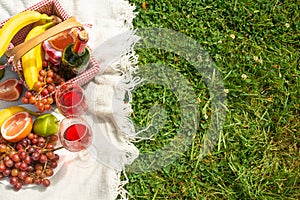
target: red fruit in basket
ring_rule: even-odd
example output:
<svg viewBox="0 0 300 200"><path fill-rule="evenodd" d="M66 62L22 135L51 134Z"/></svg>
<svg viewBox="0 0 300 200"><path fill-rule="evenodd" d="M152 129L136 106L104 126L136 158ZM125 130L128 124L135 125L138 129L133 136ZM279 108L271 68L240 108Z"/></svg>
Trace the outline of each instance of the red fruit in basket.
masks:
<svg viewBox="0 0 300 200"><path fill-rule="evenodd" d="M0 84L0 98L1 100L10 101L15 101L19 99L21 95L22 91L22 88L20 84L19 85L19 80L12 78L10 79L8 79L1 83Z"/></svg>
<svg viewBox="0 0 300 200"><path fill-rule="evenodd" d="M72 30L67 30L60 33L55 36L54 36L48 40L50 45L54 48L59 51L63 51L65 47L74 42L75 42L75 32Z"/></svg>
<svg viewBox="0 0 300 200"><path fill-rule="evenodd" d="M61 59L62 53L65 47L74 42L75 42L76 34L76 29L69 29L58 34L43 42L42 45L45 52L45 59L55 65L59 65L61 61Z"/></svg>

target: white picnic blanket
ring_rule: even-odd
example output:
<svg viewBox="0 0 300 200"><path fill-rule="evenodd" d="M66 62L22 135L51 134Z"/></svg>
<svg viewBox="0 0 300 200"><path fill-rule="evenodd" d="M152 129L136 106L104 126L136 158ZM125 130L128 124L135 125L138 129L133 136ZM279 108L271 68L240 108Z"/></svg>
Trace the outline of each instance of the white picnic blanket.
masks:
<svg viewBox="0 0 300 200"><path fill-rule="evenodd" d="M132 49L135 39L133 35L123 34L132 29L132 21L135 15L134 11L135 7L131 5L125 0L88 0L84 1L76 0L60 0L61 6L71 15L75 16L78 22L91 24L89 45L94 51L94 55L101 65L101 69L93 81L85 85L86 94L93 99L89 112L85 117L92 126L94 135L93 145L96 149L92 153L97 159L92 166L86 167L74 164L74 154L68 154L63 166L51 180L51 184L49 188L35 187L20 190L16 192L9 186L0 183L0 199L15 200L23 199L28 200L106 200L120 198L127 198L126 192L123 187L127 180L120 179L125 165L129 165L138 155L139 152L131 142L135 134L134 128L128 117L131 111L130 102L125 104L123 100L125 92L129 92L133 85L137 84L131 76L131 72L134 71L137 63L137 57ZM40 1L38 0L16 0L10 1L4 0L0 0L0 21L4 20ZM0 108L4 108L16 104L21 104L21 102L6 102L0 100ZM18 77L7 68L5 76L1 81L11 77ZM110 39L121 34L122 37L117 37L111 41ZM126 43L118 41L123 39Z"/></svg>

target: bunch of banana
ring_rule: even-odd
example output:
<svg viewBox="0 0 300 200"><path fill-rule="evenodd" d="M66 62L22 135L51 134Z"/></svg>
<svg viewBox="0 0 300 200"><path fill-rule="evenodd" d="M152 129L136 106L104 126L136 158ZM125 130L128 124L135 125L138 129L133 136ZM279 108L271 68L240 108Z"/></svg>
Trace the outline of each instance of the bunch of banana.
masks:
<svg viewBox="0 0 300 200"><path fill-rule="evenodd" d="M28 25L41 20L52 21L53 17L46 14L43 14L37 11L28 10L28 11L21 12L17 14L8 20L0 30L0 37L1 41L0 46L0 56L2 56L5 52L9 44L14 36L24 27Z"/></svg>
<svg viewBox="0 0 300 200"><path fill-rule="evenodd" d="M22 62L23 73L25 80L26 83L29 89L34 89L34 83L38 81L38 78L39 72L42 68L43 57L44 57L43 53L43 49L41 44L39 44L29 51L21 58ZM29 40L39 35L55 24L54 22L49 22L45 24L41 25L38 25L41 23L40 22L36 22L39 23L39 24L34 25L34 26L28 34L25 39L25 41Z"/></svg>

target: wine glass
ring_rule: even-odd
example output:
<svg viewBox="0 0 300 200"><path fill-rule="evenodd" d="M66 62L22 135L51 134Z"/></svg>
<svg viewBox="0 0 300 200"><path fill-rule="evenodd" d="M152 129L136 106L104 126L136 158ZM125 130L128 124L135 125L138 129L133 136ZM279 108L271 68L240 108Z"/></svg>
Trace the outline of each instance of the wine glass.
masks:
<svg viewBox="0 0 300 200"><path fill-rule="evenodd" d="M95 161L91 156L87 150L88 148L91 149L91 145L93 136L91 127L90 126L86 120L81 117L77 116L67 116L61 121L59 131L58 133L59 139L61 143L64 148L71 152L78 152L74 157L75 163L80 166L83 167L87 167L94 163Z"/></svg>
<svg viewBox="0 0 300 200"><path fill-rule="evenodd" d="M63 85L56 91L55 96L56 105L60 112L65 116L79 116L85 113L88 109L88 107L85 96L84 91L78 84L74 83L68 83Z"/></svg>
<svg viewBox="0 0 300 200"><path fill-rule="evenodd" d="M60 125L59 134L58 134L62 145L68 150L72 152L78 152L87 148L88 148L92 141L92 131L90 126L89 125L83 118L75 116L68 116L61 121Z"/></svg>

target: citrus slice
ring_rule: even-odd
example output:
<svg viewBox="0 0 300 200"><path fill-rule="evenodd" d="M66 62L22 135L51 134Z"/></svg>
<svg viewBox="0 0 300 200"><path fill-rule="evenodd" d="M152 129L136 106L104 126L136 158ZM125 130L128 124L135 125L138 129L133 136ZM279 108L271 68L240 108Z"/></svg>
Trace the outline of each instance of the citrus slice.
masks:
<svg viewBox="0 0 300 200"><path fill-rule="evenodd" d="M4 122L1 127L1 131L2 137L6 140L10 142L17 142L26 137L31 132L33 124L33 122L32 118L28 112L19 112L6 119Z"/></svg>
<svg viewBox="0 0 300 200"><path fill-rule="evenodd" d="M22 88L20 84L19 85L19 80L14 78L11 78L6 80L1 83L0 84L0 98L1 100L10 101L15 101L19 99L21 95L22 91Z"/></svg>
<svg viewBox="0 0 300 200"><path fill-rule="evenodd" d="M48 40L49 44L55 49L59 51L63 51L65 47L74 42L75 42L75 34L76 34L74 30L69 30L71 29L67 30L66 30L52 37Z"/></svg>

